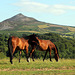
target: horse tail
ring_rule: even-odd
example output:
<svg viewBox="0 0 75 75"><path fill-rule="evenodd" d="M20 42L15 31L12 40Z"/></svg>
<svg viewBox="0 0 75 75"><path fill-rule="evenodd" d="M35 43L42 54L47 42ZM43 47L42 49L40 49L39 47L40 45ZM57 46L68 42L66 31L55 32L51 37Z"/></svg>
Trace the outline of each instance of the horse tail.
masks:
<svg viewBox="0 0 75 75"><path fill-rule="evenodd" d="M13 58L12 49L13 51L12 44L12 38L11 36L8 40L8 48L10 59L11 65L12 63L12 56Z"/></svg>

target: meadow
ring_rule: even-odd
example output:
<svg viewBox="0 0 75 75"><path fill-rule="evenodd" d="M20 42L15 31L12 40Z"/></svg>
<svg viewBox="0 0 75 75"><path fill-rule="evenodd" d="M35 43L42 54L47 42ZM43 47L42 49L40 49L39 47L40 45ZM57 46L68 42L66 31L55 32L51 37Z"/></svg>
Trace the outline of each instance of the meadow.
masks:
<svg viewBox="0 0 75 75"><path fill-rule="evenodd" d="M22 58L20 63L19 64L18 59L14 58L13 60L13 64L10 64L9 59L10 58L3 58L5 59L0 59L0 75L75 75L75 59L59 59L59 62L56 62L54 58L53 60L52 58L53 62L50 62L49 59L46 59L43 63L43 60L41 59L35 59L34 63L31 58L31 62L27 62L26 59Z"/></svg>

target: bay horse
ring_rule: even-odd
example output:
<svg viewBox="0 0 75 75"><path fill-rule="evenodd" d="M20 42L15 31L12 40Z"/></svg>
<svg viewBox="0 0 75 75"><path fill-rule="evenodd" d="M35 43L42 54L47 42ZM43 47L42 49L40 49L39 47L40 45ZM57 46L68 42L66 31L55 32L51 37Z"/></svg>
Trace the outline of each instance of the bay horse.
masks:
<svg viewBox="0 0 75 75"><path fill-rule="evenodd" d="M20 61L21 53L22 49L23 51L26 50L26 57L28 62L28 48L30 43L31 47L32 47L36 44L31 41L34 41L38 43L38 41L35 36L34 34L29 36L28 35L29 39L21 38L20 38L13 36L8 39L8 48L10 57L10 61L12 65L13 64L12 59L13 59L13 55L15 51L15 50L19 50L20 51L19 54L19 63Z"/></svg>
<svg viewBox="0 0 75 75"><path fill-rule="evenodd" d="M29 48L28 40L24 39L25 38L20 38L13 36L9 38L8 41L8 47L9 51L10 59L11 64L13 64L12 59L13 59L13 55L15 51L15 50L19 50L20 51L19 54L19 63L20 61L21 51L24 50L26 50L26 58L28 55L28 46Z"/></svg>
<svg viewBox="0 0 75 75"><path fill-rule="evenodd" d="M33 42L37 44L40 51L46 51L43 61L44 61L45 58L48 52L49 52L50 57L50 61L52 61L51 58L51 51L54 50L55 58L56 61L58 61L59 57L57 46L49 40L44 40L38 39L38 37L35 38L37 39L39 43L38 43L34 41ZM33 48L32 49L29 55L28 61L30 61L30 58L36 47L36 45L35 45L31 47ZM34 60L34 59L33 58L33 60Z"/></svg>

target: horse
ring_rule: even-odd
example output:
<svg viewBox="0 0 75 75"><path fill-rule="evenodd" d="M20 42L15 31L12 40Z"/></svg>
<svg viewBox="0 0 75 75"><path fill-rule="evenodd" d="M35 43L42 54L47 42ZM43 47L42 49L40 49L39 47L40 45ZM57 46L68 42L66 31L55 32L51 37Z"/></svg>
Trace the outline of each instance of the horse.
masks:
<svg viewBox="0 0 75 75"><path fill-rule="evenodd" d="M35 43L36 41L38 44L38 41L33 33L33 35L32 35L27 36L28 39L22 38L24 37L20 38L14 36L10 37L9 36L8 43L8 48L10 57L10 61L12 65L13 64L12 59L13 59L13 55L15 51L15 50L19 50L19 63L20 61L21 53L22 49L23 51L26 50L26 55L27 61L28 63L28 48L30 43L31 46L33 50L33 46L37 44ZM35 42L31 42L34 41L35 41ZM32 59L33 59L33 58L32 57Z"/></svg>
<svg viewBox="0 0 75 75"><path fill-rule="evenodd" d="M29 39L28 43L30 44L32 49L30 53L30 57L32 55L32 59L34 62L34 57L32 53L33 53L34 48L38 45L36 44L39 44L39 42L35 34L33 34L26 37ZM28 55L27 63L28 62L30 62L30 59Z"/></svg>
<svg viewBox="0 0 75 75"><path fill-rule="evenodd" d="M19 50L19 63L20 61L20 60L22 49L23 51L26 50L26 58L28 55L28 49L29 45L28 40L24 39L25 38L20 38L13 36L9 38L8 41L8 47L9 51L10 59L11 64L13 64L12 59L13 59L13 55L15 51L15 50Z"/></svg>
<svg viewBox="0 0 75 75"><path fill-rule="evenodd" d="M49 40L42 40L37 37L36 38L38 40L38 42L33 41L34 43L38 44L36 45L34 44L34 46L32 47L32 49L29 55L29 57L28 57L28 61L30 61L30 58L33 53L34 52L37 45L38 45L38 47L40 51L46 51L43 61L43 62L48 52L49 52L49 55L50 55L50 61L53 61L51 60L51 51L54 50L54 54L55 54L55 60L58 61L59 58L58 49L56 45ZM39 42L39 43L38 43ZM34 60L34 59L33 60Z"/></svg>

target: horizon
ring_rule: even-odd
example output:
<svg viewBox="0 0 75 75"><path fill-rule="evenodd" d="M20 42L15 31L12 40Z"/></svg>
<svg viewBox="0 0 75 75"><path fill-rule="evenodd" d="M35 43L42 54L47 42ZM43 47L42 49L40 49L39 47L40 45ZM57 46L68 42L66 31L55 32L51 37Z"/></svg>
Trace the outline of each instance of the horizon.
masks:
<svg viewBox="0 0 75 75"><path fill-rule="evenodd" d="M75 20L74 22L75 18L75 1L71 0L71 1L69 0L65 0L67 1L63 0L59 1L60 0L53 1L55 0L51 1L47 1L43 0L44 1L36 0L13 0L9 1L9 0L6 1L2 0L0 3L1 12L0 13L1 13L0 16L0 22L1 22L14 16L20 13L24 15L25 16L35 18L36 20L44 22L49 23L60 25L67 26L71 26L75 27Z"/></svg>

